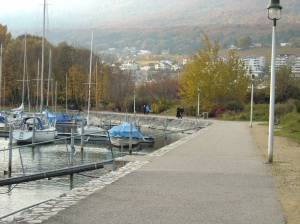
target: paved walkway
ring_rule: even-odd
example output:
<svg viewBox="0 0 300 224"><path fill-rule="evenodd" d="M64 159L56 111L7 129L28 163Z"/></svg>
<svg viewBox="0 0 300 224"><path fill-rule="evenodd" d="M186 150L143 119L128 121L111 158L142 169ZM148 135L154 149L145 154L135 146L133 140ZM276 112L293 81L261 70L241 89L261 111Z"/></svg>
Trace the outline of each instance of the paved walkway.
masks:
<svg viewBox="0 0 300 224"><path fill-rule="evenodd" d="M268 170L263 160L254 155L253 146L248 123L242 122L226 122L216 121L213 125L147 156L139 158L140 161L130 163L120 170L109 173L102 180L102 185L98 182L90 183L84 188L75 190L65 196L64 202L69 201L65 207L60 209L54 206L55 202L48 203L38 209L49 208L52 213L48 216L44 214L39 214L37 208L27 214L36 214L43 218L27 221L23 219L23 223L45 223L50 224L57 223L61 224L106 223L150 223L174 224L193 223L197 224L208 223L237 223L274 224L285 223L281 207L274 189L273 182ZM72 197L77 194L76 200Z"/></svg>

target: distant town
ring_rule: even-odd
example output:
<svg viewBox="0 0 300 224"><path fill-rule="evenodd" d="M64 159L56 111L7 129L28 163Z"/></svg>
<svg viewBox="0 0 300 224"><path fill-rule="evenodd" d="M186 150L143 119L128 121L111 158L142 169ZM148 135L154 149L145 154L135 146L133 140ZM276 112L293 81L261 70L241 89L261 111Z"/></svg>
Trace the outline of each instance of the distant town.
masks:
<svg viewBox="0 0 300 224"><path fill-rule="evenodd" d="M183 58L179 61L175 61L171 59L153 60L146 64L146 60L142 61L136 60L139 56L152 54L152 52L148 50L138 50L134 47L125 47L122 51L124 56L120 56L118 60L120 64L119 68L124 71L130 71L134 73L136 77L136 86L148 82L153 81L147 77L150 72L159 72L168 73L172 77L179 77L180 72L189 59L187 58ZM268 81L264 79L268 76L270 70L266 67L267 65L265 56L259 55L253 55L249 56L243 56L239 58L244 61L246 70L246 75L255 77L255 79L260 79L264 81L257 85L257 88L260 89L268 87ZM276 69L282 66L290 66L293 74L300 74L300 55L288 54L277 54L275 60L275 67ZM235 50L239 51L244 50L239 48L232 44L229 48L231 50ZM291 46L291 43L280 43L280 47L286 47ZM160 53L165 56L168 57L169 50L164 50ZM255 43L251 47L261 47L264 45L261 43ZM115 51L115 48L110 48L109 51ZM221 58L226 61L227 60L226 56Z"/></svg>

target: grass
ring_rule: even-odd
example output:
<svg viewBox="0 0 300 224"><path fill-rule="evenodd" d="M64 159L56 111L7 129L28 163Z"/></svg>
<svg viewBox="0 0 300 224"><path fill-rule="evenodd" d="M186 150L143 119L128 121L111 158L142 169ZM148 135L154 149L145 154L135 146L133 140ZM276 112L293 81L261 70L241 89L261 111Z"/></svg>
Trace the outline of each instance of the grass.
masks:
<svg viewBox="0 0 300 224"><path fill-rule="evenodd" d="M279 124L275 125L277 121L277 115L275 118L274 123L274 128L275 130L274 135L279 136L286 137L290 139L294 139L300 143L300 113L297 113L295 109L293 111L287 112L279 117ZM250 117L251 107L250 105L244 105L243 111L235 112L231 111L227 111L220 116L216 118L220 120L241 121L250 121ZM253 111L252 122L266 122L262 125L268 125L269 117L269 104L255 104L253 107ZM174 105L173 107L167 110L160 114L161 115L173 117L175 118L176 108L182 105ZM286 108L289 105L285 104Z"/></svg>
<svg viewBox="0 0 300 224"><path fill-rule="evenodd" d="M274 135L279 136L281 136L296 140L300 142L300 114L293 111L293 112L287 114L281 117L280 122L278 125L279 129L275 132L274 131Z"/></svg>

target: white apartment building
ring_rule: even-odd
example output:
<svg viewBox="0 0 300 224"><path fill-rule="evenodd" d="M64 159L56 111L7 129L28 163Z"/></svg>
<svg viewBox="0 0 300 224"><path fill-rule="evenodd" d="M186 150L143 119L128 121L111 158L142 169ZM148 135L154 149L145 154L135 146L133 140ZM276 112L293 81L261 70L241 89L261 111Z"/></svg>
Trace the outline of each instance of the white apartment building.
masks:
<svg viewBox="0 0 300 224"><path fill-rule="evenodd" d="M290 66L292 67L292 72L293 74L297 74L300 75L300 56L298 56L295 60L294 65Z"/></svg>
<svg viewBox="0 0 300 224"><path fill-rule="evenodd" d="M281 66L286 66L284 65L291 66L295 64L296 56L292 54L280 54L276 56L275 61L275 68L277 69Z"/></svg>
<svg viewBox="0 0 300 224"><path fill-rule="evenodd" d="M262 73L265 67L265 57L263 56L249 56L241 59L244 61L246 69L246 75L250 75L250 70L253 72L251 73L257 77Z"/></svg>

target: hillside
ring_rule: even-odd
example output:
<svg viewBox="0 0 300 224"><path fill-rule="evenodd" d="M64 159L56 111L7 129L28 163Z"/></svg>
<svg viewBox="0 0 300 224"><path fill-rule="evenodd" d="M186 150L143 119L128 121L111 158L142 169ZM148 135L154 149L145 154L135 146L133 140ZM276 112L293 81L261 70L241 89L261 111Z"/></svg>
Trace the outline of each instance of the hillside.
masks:
<svg viewBox="0 0 300 224"><path fill-rule="evenodd" d="M156 0L152 1L142 0L104 0L100 1L90 0L66 0L62 1L54 0L48 0L49 5L48 18L50 26L47 32L47 39L55 44L65 41L69 43L82 45L90 42L91 28L95 29L95 44L102 50L106 50L111 47L118 48L135 46L140 49L147 49L157 54L164 49L168 49L174 54L185 54L199 47L199 37L203 31L212 39L218 39L222 48L226 48L235 42L239 36L249 36L255 42L271 43L272 23L267 17L267 7L269 1L254 0L250 1L246 0L196 0L183 1L179 0ZM14 13L0 13L0 23L7 26L14 36L25 33L32 33L36 35L42 35L42 11L40 6L31 10ZM283 15L277 26L278 36L278 41L288 42L293 38L300 37L300 5L297 0L286 0L281 2L283 9Z"/></svg>
<svg viewBox="0 0 300 224"><path fill-rule="evenodd" d="M169 27L176 26L215 24L219 25L236 24L269 24L267 17L267 6L270 1L252 0L209 0L191 0L187 1L177 0L156 0L152 1L144 0L104 0L100 1L90 0L66 0L62 1L56 0L47 0L47 17L51 28L74 30L78 29L129 28ZM41 26L43 11L41 5L31 3L32 7L13 12L9 11L0 13L0 23L7 25L11 25L12 30L19 29L36 28L38 22ZM298 0L286 0L281 2L283 9L282 23L300 23L300 5Z"/></svg>

